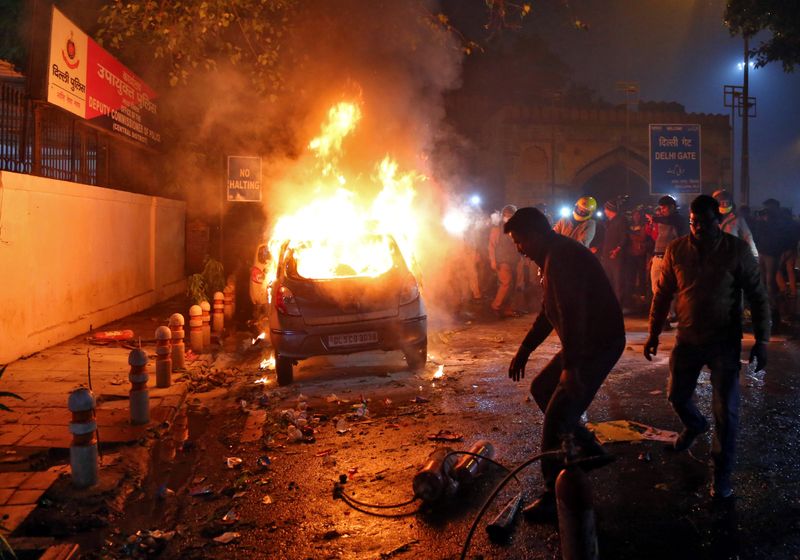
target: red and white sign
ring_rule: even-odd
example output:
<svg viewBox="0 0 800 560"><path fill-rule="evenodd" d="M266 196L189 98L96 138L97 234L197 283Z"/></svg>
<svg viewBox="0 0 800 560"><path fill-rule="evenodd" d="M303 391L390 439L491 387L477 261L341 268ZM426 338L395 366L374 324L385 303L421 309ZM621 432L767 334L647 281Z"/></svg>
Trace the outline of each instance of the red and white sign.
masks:
<svg viewBox="0 0 800 560"><path fill-rule="evenodd" d="M54 6L52 16L50 59L48 70L48 102L145 145L159 144L161 140L157 127L157 108L155 92L137 76L101 47Z"/></svg>

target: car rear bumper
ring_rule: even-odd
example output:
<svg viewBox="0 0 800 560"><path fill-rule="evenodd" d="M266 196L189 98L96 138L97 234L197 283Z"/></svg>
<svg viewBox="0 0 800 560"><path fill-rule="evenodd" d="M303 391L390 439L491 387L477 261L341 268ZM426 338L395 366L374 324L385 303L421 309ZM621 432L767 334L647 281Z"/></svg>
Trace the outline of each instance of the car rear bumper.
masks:
<svg viewBox="0 0 800 560"><path fill-rule="evenodd" d="M287 330L275 328L270 329L271 342L277 353L287 358L302 359L314 356L336 354L349 354L357 352L373 350L401 350L424 342L427 337L427 319L425 315L408 319L387 319L354 323L349 331L345 325L307 326L301 330ZM331 336L355 333L373 333L377 333L377 342L372 342L338 346L331 346L330 341Z"/></svg>

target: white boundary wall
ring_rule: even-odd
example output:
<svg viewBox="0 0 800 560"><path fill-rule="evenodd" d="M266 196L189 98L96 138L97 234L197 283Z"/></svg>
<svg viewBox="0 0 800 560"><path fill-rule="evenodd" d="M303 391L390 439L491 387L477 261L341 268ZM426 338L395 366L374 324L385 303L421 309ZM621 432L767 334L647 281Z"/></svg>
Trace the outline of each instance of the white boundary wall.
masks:
<svg viewBox="0 0 800 560"><path fill-rule="evenodd" d="M185 203L177 201L21 174L0 171L0 365L80 334L150 306L185 290Z"/></svg>

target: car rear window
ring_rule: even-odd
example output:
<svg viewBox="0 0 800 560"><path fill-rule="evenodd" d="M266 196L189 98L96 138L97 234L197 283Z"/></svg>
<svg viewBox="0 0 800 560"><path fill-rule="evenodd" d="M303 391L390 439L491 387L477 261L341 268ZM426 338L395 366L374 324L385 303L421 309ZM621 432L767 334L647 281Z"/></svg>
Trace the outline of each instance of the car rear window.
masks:
<svg viewBox="0 0 800 560"><path fill-rule="evenodd" d="M290 245L288 252L287 267L290 276L314 280L361 277L377 277L402 264L402 258L396 245L392 239L386 236L371 235L352 239L335 239L297 242Z"/></svg>

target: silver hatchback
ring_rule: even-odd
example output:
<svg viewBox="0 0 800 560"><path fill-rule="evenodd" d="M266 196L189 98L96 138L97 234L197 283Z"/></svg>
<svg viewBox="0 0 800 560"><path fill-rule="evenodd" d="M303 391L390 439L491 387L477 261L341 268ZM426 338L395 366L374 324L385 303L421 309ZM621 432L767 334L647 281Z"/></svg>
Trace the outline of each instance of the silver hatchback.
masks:
<svg viewBox="0 0 800 560"><path fill-rule="evenodd" d="M371 350L401 350L410 369L423 369L427 359L427 317L416 279L410 271L394 239L385 235L364 236L359 245L369 247L369 261L382 263L377 272L349 263L346 257L323 273L308 264L321 254L313 241L286 241L280 248L275 279L271 287L269 318L270 339L275 351L276 368L279 386L293 382L293 366L300 360L318 355L345 354Z"/></svg>

